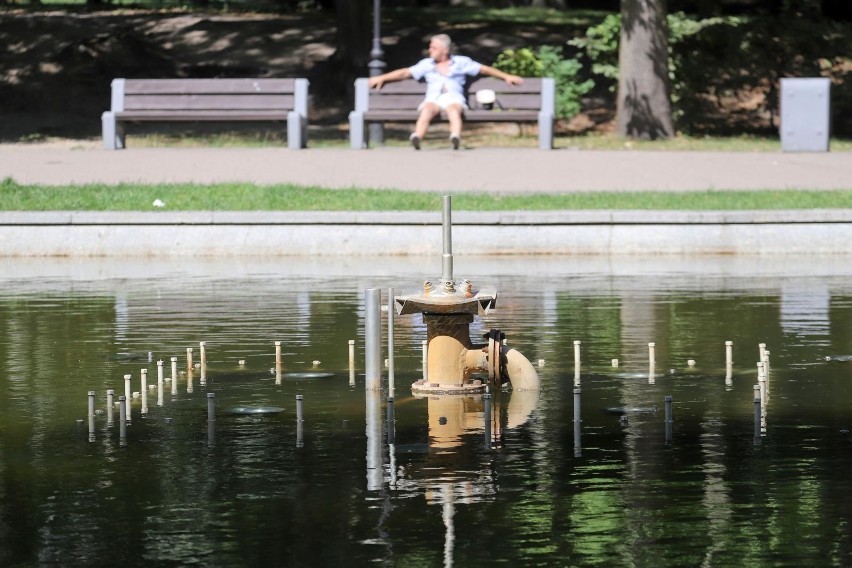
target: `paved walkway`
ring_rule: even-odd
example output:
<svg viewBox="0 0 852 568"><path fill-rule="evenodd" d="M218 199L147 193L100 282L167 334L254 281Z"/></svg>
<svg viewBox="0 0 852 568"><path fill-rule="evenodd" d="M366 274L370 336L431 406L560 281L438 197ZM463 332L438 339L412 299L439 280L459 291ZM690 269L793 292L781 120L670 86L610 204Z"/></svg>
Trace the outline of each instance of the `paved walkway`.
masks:
<svg viewBox="0 0 852 568"><path fill-rule="evenodd" d="M340 148L293 151L282 148L131 149L118 151L47 146L0 145L0 179L10 177L21 183L62 184L70 183L169 182L251 182L260 184L289 183L317 185L333 188L362 187L443 192L474 191L497 193L666 190L673 191L692 191L732 189L852 189L852 153L793 154L762 152L692 152L539 150L510 148L479 148L454 152L448 149L426 149L416 152L408 148L385 148L360 151Z"/></svg>

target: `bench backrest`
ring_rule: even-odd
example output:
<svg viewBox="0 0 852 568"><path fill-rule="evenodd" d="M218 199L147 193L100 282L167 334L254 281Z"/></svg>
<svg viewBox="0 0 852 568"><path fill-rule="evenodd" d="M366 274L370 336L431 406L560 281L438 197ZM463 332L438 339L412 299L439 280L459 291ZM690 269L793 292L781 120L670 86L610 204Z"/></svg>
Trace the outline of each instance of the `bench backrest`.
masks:
<svg viewBox="0 0 852 568"><path fill-rule="evenodd" d="M490 89L496 92L496 102L493 108L501 108L507 110L539 110L552 112L554 107L553 78L524 78L523 85L511 86L501 80L489 77L478 77L468 82L466 87L468 106L472 111L482 109L476 98L476 92L481 89ZM355 110L363 112L369 110L415 110L424 99L426 88L425 83L411 79L387 83L380 89L369 89L366 78L356 80L356 91Z"/></svg>
<svg viewBox="0 0 852 568"><path fill-rule="evenodd" d="M183 110L202 111L256 110L266 110L287 112L294 110L303 116L307 116L308 106L308 80L303 78L291 79L119 79L112 80L112 93L111 108L112 112L153 110L160 111L179 111Z"/></svg>

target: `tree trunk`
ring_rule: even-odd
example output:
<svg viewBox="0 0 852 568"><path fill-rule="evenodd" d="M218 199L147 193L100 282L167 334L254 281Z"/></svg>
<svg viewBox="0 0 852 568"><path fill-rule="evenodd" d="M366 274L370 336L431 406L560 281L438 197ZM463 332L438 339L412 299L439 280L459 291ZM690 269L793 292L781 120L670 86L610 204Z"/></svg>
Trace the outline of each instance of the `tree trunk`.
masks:
<svg viewBox="0 0 852 568"><path fill-rule="evenodd" d="M621 0L621 15L622 19L619 49L619 76L616 129L617 134L631 138L648 139L668 138L674 134L672 119L668 73L667 31L664 0Z"/></svg>
<svg viewBox="0 0 852 568"><path fill-rule="evenodd" d="M371 24L373 12L371 0L336 0L337 30L337 49L334 55L335 59L341 64L346 83L357 77L366 77L368 73L367 66L372 39Z"/></svg>

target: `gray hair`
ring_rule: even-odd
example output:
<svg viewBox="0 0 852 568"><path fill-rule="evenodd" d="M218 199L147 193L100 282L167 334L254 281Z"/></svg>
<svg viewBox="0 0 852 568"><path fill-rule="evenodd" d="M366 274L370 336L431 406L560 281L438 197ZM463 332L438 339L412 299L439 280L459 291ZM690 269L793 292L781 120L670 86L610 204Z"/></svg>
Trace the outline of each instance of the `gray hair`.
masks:
<svg viewBox="0 0 852 568"><path fill-rule="evenodd" d="M435 40L442 44L449 50L451 50L452 44L451 38L446 34L439 34L432 36L431 40Z"/></svg>

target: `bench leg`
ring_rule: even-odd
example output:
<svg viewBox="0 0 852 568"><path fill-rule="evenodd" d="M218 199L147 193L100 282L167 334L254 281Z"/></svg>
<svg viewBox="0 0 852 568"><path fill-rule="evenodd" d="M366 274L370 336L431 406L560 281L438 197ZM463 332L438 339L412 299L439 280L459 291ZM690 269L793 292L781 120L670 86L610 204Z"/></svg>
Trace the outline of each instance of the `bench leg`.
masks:
<svg viewBox="0 0 852 568"><path fill-rule="evenodd" d="M287 140L289 149L302 149L307 147L307 119L295 111L288 112L287 127Z"/></svg>
<svg viewBox="0 0 852 568"><path fill-rule="evenodd" d="M539 149L550 150L553 148L553 128L554 120L552 115L548 113L540 112L538 117L539 145Z"/></svg>
<svg viewBox="0 0 852 568"><path fill-rule="evenodd" d="M366 136L366 132L364 120L364 116L362 112L352 111L349 115L350 139L350 147L354 149L363 149L368 147L368 142Z"/></svg>
<svg viewBox="0 0 852 568"><path fill-rule="evenodd" d="M113 112L104 112L102 115L102 136L104 148L112 150L125 148L125 134L124 127L121 123L117 122Z"/></svg>

